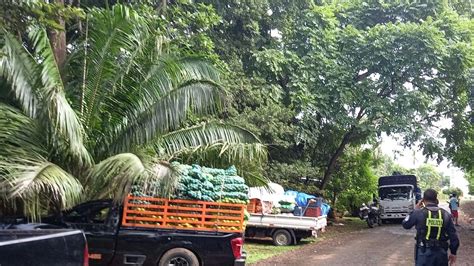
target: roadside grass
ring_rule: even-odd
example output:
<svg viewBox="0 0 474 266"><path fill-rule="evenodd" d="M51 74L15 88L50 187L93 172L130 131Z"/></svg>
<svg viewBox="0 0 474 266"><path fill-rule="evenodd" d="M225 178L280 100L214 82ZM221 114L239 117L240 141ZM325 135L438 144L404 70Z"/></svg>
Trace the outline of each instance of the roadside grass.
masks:
<svg viewBox="0 0 474 266"><path fill-rule="evenodd" d="M318 234L318 238L311 238L303 239L298 245L284 246L274 246L272 242L271 238L257 239L246 239L244 246L244 248L247 253L247 264L252 264L275 256L283 254L292 250L299 249L310 244L321 242L327 239L329 239L348 232L361 230L363 229L367 229L367 224L358 218L348 217L339 220L326 228L326 232Z"/></svg>
<svg viewBox="0 0 474 266"><path fill-rule="evenodd" d="M317 242L318 240L314 238L303 239L298 245L282 246L274 246L271 239L269 238L267 239L258 239L246 240L245 245L244 243L244 248L247 253L247 257L246 264L250 264L255 263L262 260L267 259L280 254L296 249L300 248L311 243Z"/></svg>

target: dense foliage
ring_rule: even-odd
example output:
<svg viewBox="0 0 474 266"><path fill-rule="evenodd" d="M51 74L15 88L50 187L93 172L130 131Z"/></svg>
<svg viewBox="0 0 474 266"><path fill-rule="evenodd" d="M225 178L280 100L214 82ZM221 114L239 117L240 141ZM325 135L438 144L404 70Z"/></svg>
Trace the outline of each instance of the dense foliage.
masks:
<svg viewBox="0 0 474 266"><path fill-rule="evenodd" d="M206 152L208 145L218 149L222 158L238 163L250 158L259 165L267 154L254 135L245 129L209 119L200 123L190 123L190 118L215 114L222 110L226 95L221 85L219 70L201 58L177 53L164 34L154 28L156 21L126 6L115 5L110 9L88 9L84 35L69 42L70 50L64 65L60 66L53 39L48 33L48 28L35 22L28 25L28 36L19 39L7 30L2 30L0 68L1 79L0 128L0 170L1 202L3 206L19 207L32 216L49 209L57 210L69 207L81 200L112 197L120 199L128 193L132 184L140 180L168 180L173 174L168 164L161 162L194 151Z"/></svg>
<svg viewBox="0 0 474 266"><path fill-rule="evenodd" d="M469 84L468 74L473 65L472 33L473 25L469 10L463 1L408 2L404 1L272 1L201 1L213 5L223 20L210 35L215 44L217 53L232 69L230 84L236 100L229 114L231 119L257 133L263 141L269 144L270 160L266 172L271 179L306 189L313 193L326 186L328 196L333 192L330 186L331 178L341 178L350 184L351 175L343 170L347 161L342 158L347 148L351 149L367 143L373 143L384 133L402 135L404 145L421 148L427 156L439 159L456 155L472 163L472 157L465 153L451 152L439 141L439 137L451 138L446 133L450 132L454 143L458 143L460 148L471 151L466 137L453 135L456 131L466 135L470 131L458 127L436 131L438 121L446 119L456 122L456 117L465 119ZM439 187L438 183L429 185Z"/></svg>
<svg viewBox="0 0 474 266"><path fill-rule="evenodd" d="M146 45L136 50L134 44L147 36L158 37L163 52L181 57L205 59L221 72L218 80L204 76L208 84L223 88L230 101L220 101L215 97L211 108L196 112L194 103L187 107L195 112L180 111L180 125L208 128L200 125L205 122L222 128L222 122L248 137L231 142L234 146L201 138L188 139L189 129L163 135L173 138L174 145L155 145L145 151L164 159L226 168L232 159L240 157L238 170L250 180L259 181L263 169L266 177L287 187L313 193L322 193L336 205L349 210L369 199L375 191L376 177L397 171L418 173L422 187L444 188L447 179L427 165L411 171L396 166L389 158L378 155L377 148L382 134L400 136L404 146L422 149L426 156L437 159L450 158L473 178L473 85L474 50L473 40L474 24L469 0L414 1L352 0L250 0L138 1L126 1L129 9L137 13L151 31L144 36L135 27L127 28L132 32L133 40L113 44L116 48L102 59L87 60L86 65L91 67L91 83L94 84L94 65L103 63L108 78L103 87L125 89L130 84L135 88L142 88L143 79L131 80L128 75L113 75L120 72L117 67L128 67L126 73L140 76L151 63ZM96 99L81 106L81 87L84 82L83 71L76 71L84 65L84 39L88 28L91 41L108 31L101 31L95 15L113 9L118 1L94 0L70 1L73 5L62 5L65 1L57 0L52 4L25 0L17 3L34 4L33 8L13 2L2 3L4 21L0 24L16 36L26 38L17 31L32 23L44 25L50 30L65 25L67 42L71 45L64 76L67 98L76 112L85 114L84 131L90 130L109 144L106 148L91 138L85 138L86 149L92 149L95 162L134 146L135 139L149 140L149 130L143 136L133 128L117 143L111 134L101 131L118 122L115 111L125 113L130 95L126 93L115 99L113 112L95 103L109 94L83 95ZM250 133L235 126L249 130L268 147L268 162L261 160L262 147L249 144L254 137ZM131 53L119 57L123 64L109 64L122 47ZM142 62L127 64L127 60L135 51ZM199 95L213 96L213 89ZM449 121L453 126L447 126L439 121Z"/></svg>

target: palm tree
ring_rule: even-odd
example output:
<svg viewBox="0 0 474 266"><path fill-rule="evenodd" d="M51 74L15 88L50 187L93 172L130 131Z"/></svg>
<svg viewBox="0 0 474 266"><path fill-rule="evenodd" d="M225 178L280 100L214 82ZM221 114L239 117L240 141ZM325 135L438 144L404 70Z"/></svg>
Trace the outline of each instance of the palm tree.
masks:
<svg viewBox="0 0 474 266"><path fill-rule="evenodd" d="M192 152L220 151L218 155L225 156L231 160L263 160L267 156L264 147L253 134L241 128L218 122L210 122L184 127L189 114L208 115L217 113L224 105L225 91L220 87L219 73L213 66L196 57L180 57L169 51L166 38L157 34L150 26L150 21L124 5L115 5L109 10L92 9L88 14L84 37L70 45L71 53L63 70L58 67L45 29L39 26L31 28L26 44L22 44L10 33L3 31L0 43L0 109L0 187L2 204L22 203L25 213L34 216L45 210L68 208L79 201L92 198L114 197L120 199L127 194L133 182L162 179L173 176L168 164L161 162Z"/></svg>

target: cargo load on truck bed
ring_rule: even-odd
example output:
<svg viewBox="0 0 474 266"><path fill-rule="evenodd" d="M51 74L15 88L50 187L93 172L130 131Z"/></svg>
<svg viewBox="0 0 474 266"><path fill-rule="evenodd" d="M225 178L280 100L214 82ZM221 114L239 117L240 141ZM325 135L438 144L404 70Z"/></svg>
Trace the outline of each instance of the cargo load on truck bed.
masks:
<svg viewBox="0 0 474 266"><path fill-rule="evenodd" d="M245 234L247 238L260 237L272 237L274 245L285 245L296 244L303 238L317 236L317 232L324 229L327 225L326 216L330 206L322 202L322 198L295 191L284 191L283 187L274 183L269 183L270 190L261 187L257 188L250 188L249 193L250 202L247 207L250 216L246 227Z"/></svg>

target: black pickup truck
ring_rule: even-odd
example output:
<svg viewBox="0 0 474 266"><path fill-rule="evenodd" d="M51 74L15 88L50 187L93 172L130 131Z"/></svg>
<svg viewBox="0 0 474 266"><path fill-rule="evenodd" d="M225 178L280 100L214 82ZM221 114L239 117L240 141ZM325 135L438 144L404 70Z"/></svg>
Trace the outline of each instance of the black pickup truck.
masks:
<svg viewBox="0 0 474 266"><path fill-rule="evenodd" d="M83 266L88 266L88 251L85 236L80 230L54 229L42 229L34 224L30 224L17 227L13 226L14 229L0 230L0 265L4 266L13 265L17 266L24 265L43 265L52 266L56 265Z"/></svg>
<svg viewBox="0 0 474 266"><path fill-rule="evenodd" d="M63 227L83 230L88 242L89 252L89 265L187 265L191 266L206 265L245 265L245 255L242 250L243 243L242 234L232 233L210 232L186 230L174 230L154 228L126 227L121 226L122 207L115 204L110 200L102 200L83 203L65 212L60 216L45 218L43 222Z"/></svg>

